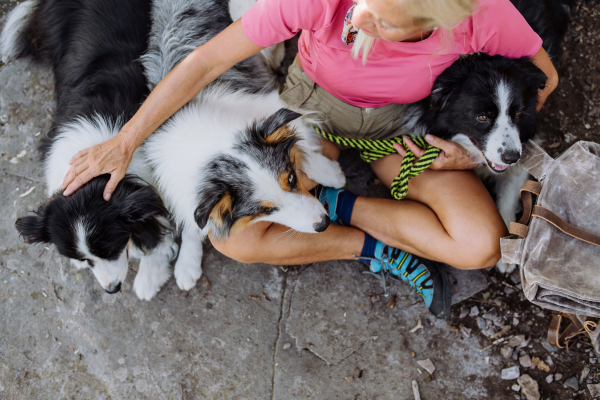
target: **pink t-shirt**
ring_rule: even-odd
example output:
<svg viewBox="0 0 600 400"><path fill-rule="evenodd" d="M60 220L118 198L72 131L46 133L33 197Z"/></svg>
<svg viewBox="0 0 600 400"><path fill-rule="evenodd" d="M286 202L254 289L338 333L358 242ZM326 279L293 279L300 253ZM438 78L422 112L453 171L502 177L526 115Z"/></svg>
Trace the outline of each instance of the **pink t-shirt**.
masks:
<svg viewBox="0 0 600 400"><path fill-rule="evenodd" d="M465 20L446 37L437 30L428 38L419 42L388 42L380 39L369 55L366 66L362 66L362 60L353 60L350 53L352 45L345 45L341 39L344 17L353 4L353 0L259 0L242 16L242 27L249 39L258 46L267 47L293 37L298 31L302 30L299 42L299 53L304 72L320 86L344 102L363 108L381 107L391 103L412 103L429 96L435 78L463 54L482 52L492 55L498 54L513 58L536 55L543 42L509 0L479 0L476 10L472 16Z"/></svg>

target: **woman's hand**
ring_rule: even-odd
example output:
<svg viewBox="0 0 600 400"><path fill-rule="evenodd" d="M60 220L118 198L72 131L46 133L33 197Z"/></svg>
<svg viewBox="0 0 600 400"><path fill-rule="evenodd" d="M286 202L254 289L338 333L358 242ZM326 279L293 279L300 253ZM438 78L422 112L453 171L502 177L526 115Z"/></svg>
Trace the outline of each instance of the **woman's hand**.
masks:
<svg viewBox="0 0 600 400"><path fill-rule="evenodd" d="M71 167L66 175L60 189L64 190L63 195L68 196L93 178L103 174L110 174L111 177L104 190L103 198L108 201L120 180L124 177L126 171L132 159L135 148L131 150L123 138L125 136L121 133L106 141L83 150L77 153L70 161Z"/></svg>
<svg viewBox="0 0 600 400"><path fill-rule="evenodd" d="M457 143L443 140L435 136L429 134L424 137L429 144L442 150L438 156L431 165L430 168L436 170L463 170L476 168L479 164L472 157L463 146ZM418 159L426 152L417 146L413 141L404 136L403 140ZM394 144L394 147L400 155L404 156L407 152L401 144Z"/></svg>

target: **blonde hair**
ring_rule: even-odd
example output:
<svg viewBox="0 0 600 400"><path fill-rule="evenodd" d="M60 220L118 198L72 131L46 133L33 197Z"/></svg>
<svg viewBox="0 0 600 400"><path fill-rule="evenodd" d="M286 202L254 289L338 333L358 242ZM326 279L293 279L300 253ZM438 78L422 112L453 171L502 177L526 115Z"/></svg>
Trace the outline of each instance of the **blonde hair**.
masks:
<svg viewBox="0 0 600 400"><path fill-rule="evenodd" d="M466 18L472 14L476 0L404 0L407 8L406 12L411 14L413 20L416 25L424 29L430 29L436 27L442 30L446 35L450 35L452 30ZM359 30L359 32L352 47L351 54L354 59L362 58L363 65L366 64L369 53L373 49L377 42L375 38L370 37Z"/></svg>

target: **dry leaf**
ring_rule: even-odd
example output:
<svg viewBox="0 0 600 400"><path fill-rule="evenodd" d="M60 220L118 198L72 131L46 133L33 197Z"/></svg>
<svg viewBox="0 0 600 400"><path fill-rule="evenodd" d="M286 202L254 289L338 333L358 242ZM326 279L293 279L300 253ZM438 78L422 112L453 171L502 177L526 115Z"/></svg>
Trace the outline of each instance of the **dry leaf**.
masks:
<svg viewBox="0 0 600 400"><path fill-rule="evenodd" d="M543 371L548 372L550 371L550 368L548 364L541 360L537 357L532 357L532 359L531 360L534 366Z"/></svg>
<svg viewBox="0 0 600 400"><path fill-rule="evenodd" d="M398 297L395 295L393 295L390 299L386 306L387 308L392 309L393 309L398 300Z"/></svg>

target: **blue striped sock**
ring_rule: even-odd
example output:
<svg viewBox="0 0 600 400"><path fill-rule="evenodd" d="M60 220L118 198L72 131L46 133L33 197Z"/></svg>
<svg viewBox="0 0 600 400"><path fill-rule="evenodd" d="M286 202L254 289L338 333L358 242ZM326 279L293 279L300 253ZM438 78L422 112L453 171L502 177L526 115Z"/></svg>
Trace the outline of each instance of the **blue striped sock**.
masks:
<svg viewBox="0 0 600 400"><path fill-rule="evenodd" d="M378 241L367 233L365 233L365 238L362 251L361 252L361 257L366 257L375 258L375 251L376 245ZM360 259L360 261L371 261L364 259Z"/></svg>
<svg viewBox="0 0 600 400"><path fill-rule="evenodd" d="M336 211L339 221L344 225L348 226L350 225L353 208L358 195L355 194L347 190L344 190L339 193Z"/></svg>

